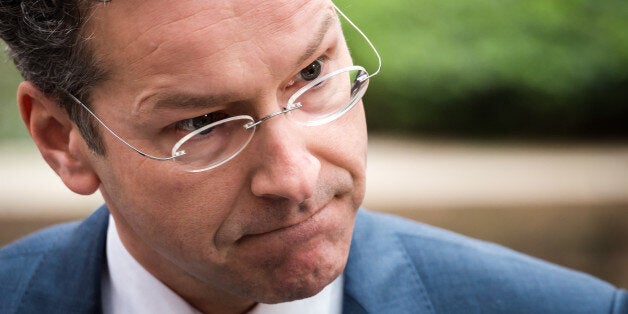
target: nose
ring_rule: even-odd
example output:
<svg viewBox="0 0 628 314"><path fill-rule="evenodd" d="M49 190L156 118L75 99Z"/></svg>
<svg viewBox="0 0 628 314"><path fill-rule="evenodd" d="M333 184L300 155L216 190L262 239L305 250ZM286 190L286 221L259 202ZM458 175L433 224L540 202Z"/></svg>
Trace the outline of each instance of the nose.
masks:
<svg viewBox="0 0 628 314"><path fill-rule="evenodd" d="M251 188L253 194L260 197L287 199L296 203L300 203L312 197L319 177L321 166L319 159L313 155L308 146L308 141L301 126L297 126L282 115L261 125L256 132L254 151L259 162L253 174Z"/></svg>

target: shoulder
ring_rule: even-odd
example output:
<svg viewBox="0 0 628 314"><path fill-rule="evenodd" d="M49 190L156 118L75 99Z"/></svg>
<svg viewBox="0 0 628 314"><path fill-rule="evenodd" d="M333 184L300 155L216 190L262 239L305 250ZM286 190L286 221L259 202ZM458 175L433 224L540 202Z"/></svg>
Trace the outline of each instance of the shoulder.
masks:
<svg viewBox="0 0 628 314"><path fill-rule="evenodd" d="M385 276L408 282L424 294L423 305L438 312L523 312L582 313L613 312L613 308L626 310L626 292L619 290L607 283L586 274L567 269L517 252L498 245L477 240L437 228L396 217L361 210L357 218L351 255L355 264L368 268L376 268ZM380 265L356 260L368 259L383 261ZM372 276L373 270L364 270L363 276ZM381 258L392 255L394 259ZM386 283L381 277L379 282Z"/></svg>
<svg viewBox="0 0 628 314"><path fill-rule="evenodd" d="M56 249L63 248L63 243L71 232L78 224L78 222L72 222L58 225L44 229L20 239L0 249L0 282L6 282L12 277L19 277L23 273L27 273L30 268L38 263L42 256Z"/></svg>
<svg viewBox="0 0 628 314"><path fill-rule="evenodd" d="M105 210L99 210L85 221L79 222L66 223L48 228L21 239L0 249L0 313L11 313L25 304L30 308L37 308L35 302L43 307L50 306L56 307L55 302L61 302L65 294L78 293L87 293L89 289L81 286L81 292L63 288L78 287L76 279L86 281L86 276L81 279L75 277L98 272L99 259L104 253L104 230L106 230L106 218L109 213Z"/></svg>
<svg viewBox="0 0 628 314"><path fill-rule="evenodd" d="M0 250L0 312L6 306L12 308L11 304L18 301L20 297L25 291L43 257L58 248L65 237L76 227L77 223L67 223L69 224L58 225L38 232L21 239L5 247Z"/></svg>
<svg viewBox="0 0 628 314"><path fill-rule="evenodd" d="M47 252L50 248L55 246L56 242L65 236L71 230L75 228L78 222L70 222L49 227L38 231L15 241L0 249L0 259L4 261L8 259L23 257L28 257L30 258L41 255L43 252Z"/></svg>

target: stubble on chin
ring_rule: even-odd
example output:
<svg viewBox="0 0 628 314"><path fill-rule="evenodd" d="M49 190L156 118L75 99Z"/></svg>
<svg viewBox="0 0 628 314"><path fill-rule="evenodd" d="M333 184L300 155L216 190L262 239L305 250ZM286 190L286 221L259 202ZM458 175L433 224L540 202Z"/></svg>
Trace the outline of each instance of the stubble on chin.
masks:
<svg viewBox="0 0 628 314"><path fill-rule="evenodd" d="M344 270L347 261L350 241L344 241L335 245L320 246L308 252L300 254L300 256L287 258L284 262L279 265L265 265L264 268L269 267L273 284L267 291L273 291L258 302L268 303L268 304L292 301L307 298L315 295L321 291L328 285L341 275Z"/></svg>

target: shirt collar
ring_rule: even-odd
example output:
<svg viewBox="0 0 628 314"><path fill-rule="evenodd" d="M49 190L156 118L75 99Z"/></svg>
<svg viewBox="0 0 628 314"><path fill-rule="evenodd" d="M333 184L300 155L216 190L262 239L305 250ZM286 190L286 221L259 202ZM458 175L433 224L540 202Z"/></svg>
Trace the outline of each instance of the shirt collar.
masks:
<svg viewBox="0 0 628 314"><path fill-rule="evenodd" d="M112 216L110 216L107 233L106 252L108 266L102 274L102 302L104 314L117 313L171 313L194 314L200 313L173 291L147 271L133 258L123 245L120 239ZM257 304L248 314L314 313L327 313L338 314L342 312L343 277L340 276L315 296L297 301L275 304Z"/></svg>

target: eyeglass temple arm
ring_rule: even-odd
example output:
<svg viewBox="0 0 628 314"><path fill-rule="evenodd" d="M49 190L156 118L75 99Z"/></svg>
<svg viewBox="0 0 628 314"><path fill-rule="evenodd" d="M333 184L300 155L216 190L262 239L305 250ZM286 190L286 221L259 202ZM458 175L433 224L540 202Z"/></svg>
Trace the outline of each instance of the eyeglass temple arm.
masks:
<svg viewBox="0 0 628 314"><path fill-rule="evenodd" d="M369 77L364 78L364 80L368 79L378 74L381 70L382 65L382 61L381 57L379 53L369 38L365 35L363 31L359 28L339 9L335 3L332 3L332 4L339 14L358 32L366 41L373 50L377 58L378 62L378 66L376 71L368 76Z"/></svg>
<svg viewBox="0 0 628 314"><path fill-rule="evenodd" d="M160 161L165 161L174 159L185 154L185 151L178 151L173 155L169 157L157 157L143 152L134 146L130 144L121 137L115 132L111 129L91 110L81 101L76 97L72 94L64 90L65 93L77 103L80 105L94 118L109 132L116 138L121 142L142 156L155 160Z"/></svg>

